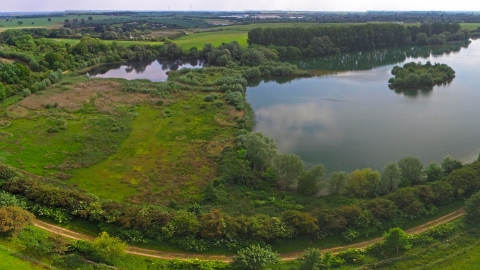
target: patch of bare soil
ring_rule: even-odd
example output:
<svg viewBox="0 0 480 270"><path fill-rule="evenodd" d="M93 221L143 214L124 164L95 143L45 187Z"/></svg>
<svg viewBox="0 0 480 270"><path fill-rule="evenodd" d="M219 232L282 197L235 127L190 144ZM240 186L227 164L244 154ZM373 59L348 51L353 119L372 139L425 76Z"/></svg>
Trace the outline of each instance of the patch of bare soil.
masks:
<svg viewBox="0 0 480 270"><path fill-rule="evenodd" d="M147 94L129 93L121 91L121 83L107 80L92 80L66 86L67 90L56 89L44 91L39 94L32 95L19 102L19 106L32 110L39 110L43 108L48 104L53 105L58 103L58 108L64 109L68 111L75 111L81 108L88 103L93 104L98 108L100 112L112 112L115 103L130 104L136 104L148 101L152 103L156 102L156 99ZM19 110L17 107L15 110Z"/></svg>

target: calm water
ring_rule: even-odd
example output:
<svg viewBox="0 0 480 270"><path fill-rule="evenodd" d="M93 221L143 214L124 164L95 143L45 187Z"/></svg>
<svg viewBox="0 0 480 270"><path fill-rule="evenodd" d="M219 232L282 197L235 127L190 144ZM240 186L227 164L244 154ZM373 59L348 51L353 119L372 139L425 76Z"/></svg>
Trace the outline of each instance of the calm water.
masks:
<svg viewBox="0 0 480 270"><path fill-rule="evenodd" d="M291 61L302 68L336 71L332 74L313 78L283 78L279 80L265 80L251 81L247 93L247 99L255 111L257 122L255 130L274 138L281 153L296 153L309 165L323 163L329 172L340 170L351 171L355 169L369 167L379 170L387 163L396 161L405 156L412 155L421 159L424 163L439 162L448 154L465 162L475 160L480 150L480 40L467 44L457 44L439 47L394 48L377 50L369 52L345 54L322 58ZM390 72L393 66L413 61L448 63L457 73L455 79L449 84L416 91L390 90L387 81L391 76Z"/></svg>
<svg viewBox="0 0 480 270"><path fill-rule="evenodd" d="M92 78L124 78L129 80L138 79L147 79L156 82L162 82L167 80L168 78L167 72L171 70L176 70L184 68L198 68L203 67L203 62L196 60L187 61L181 60L172 61L166 60L150 60L148 61L138 61L126 64L111 64L103 65L100 67L89 71L87 75Z"/></svg>

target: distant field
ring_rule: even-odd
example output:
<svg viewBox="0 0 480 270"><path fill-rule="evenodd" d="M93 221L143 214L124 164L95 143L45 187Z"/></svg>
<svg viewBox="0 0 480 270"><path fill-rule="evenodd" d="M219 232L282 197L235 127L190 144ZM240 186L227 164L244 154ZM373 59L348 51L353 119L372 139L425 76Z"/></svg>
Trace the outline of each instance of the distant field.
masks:
<svg viewBox="0 0 480 270"><path fill-rule="evenodd" d="M183 48L186 49L193 47L202 48L205 44L210 43L216 47L224 42L238 41L242 47L248 47L247 43L248 31L218 31L216 32L207 32L190 34L179 38L173 41Z"/></svg>
<svg viewBox="0 0 480 270"><path fill-rule="evenodd" d="M88 21L88 17L92 16L94 21L97 20L109 20L111 16L99 15L83 15L79 16L73 15L61 17L50 17L52 21L48 22L48 17L36 18L28 18L12 19L7 22L5 18L0 21L0 32L9 29L34 28L50 28L48 29L61 28L63 25L65 20L68 19L72 22L74 18L79 20L79 22L82 18L86 21ZM18 25L18 21L22 21L23 23L22 25ZM116 16L113 18L122 18L122 16ZM128 18L125 15L124 18Z"/></svg>
<svg viewBox="0 0 480 270"><path fill-rule="evenodd" d="M125 46L142 44L145 45L159 45L164 43L162 42L142 41L131 41L113 40L103 40L104 43L109 45L113 43L115 41L119 45ZM74 45L78 43L79 43L80 40L76 39L69 39L55 38L54 40L61 42L62 41L69 44Z"/></svg>
<svg viewBox="0 0 480 270"><path fill-rule="evenodd" d="M460 23L461 27L468 30L476 30L479 26L480 28L480 23Z"/></svg>

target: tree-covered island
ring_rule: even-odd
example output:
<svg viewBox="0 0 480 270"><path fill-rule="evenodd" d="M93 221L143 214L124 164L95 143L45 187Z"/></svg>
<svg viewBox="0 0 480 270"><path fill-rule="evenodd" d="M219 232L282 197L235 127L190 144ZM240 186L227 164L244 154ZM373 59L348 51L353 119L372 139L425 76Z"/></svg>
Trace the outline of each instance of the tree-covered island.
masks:
<svg viewBox="0 0 480 270"><path fill-rule="evenodd" d="M391 74L396 76L389 79L389 84L394 87L415 88L431 86L435 84L439 84L447 82L455 77L455 72L449 65L436 63L433 66L428 60L425 65L422 65L421 62L416 63L414 62L406 63L403 67L396 66L392 69Z"/></svg>

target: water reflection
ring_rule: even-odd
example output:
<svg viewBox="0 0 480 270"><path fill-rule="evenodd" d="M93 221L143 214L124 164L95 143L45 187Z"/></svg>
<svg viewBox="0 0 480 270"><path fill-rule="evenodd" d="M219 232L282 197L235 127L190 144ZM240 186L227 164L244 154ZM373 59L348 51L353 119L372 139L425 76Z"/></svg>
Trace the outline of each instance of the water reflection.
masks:
<svg viewBox="0 0 480 270"><path fill-rule="evenodd" d="M434 56L448 55L457 53L463 48L467 48L470 42L463 42L449 43L443 46L426 46L404 47L396 47L380 49L363 52L358 52L339 54L324 57L314 58L302 58L289 61L290 63L295 64L302 69L312 69L338 71L347 71L370 70L379 67L403 62L408 58L414 58L425 59Z"/></svg>
<svg viewBox="0 0 480 270"><path fill-rule="evenodd" d="M126 64L116 63L103 65L88 72L88 76L92 78L124 78L129 80L138 79L148 79L154 82L159 82L166 81L168 78L167 72L171 70L177 70L183 68L200 68L205 65L203 61L197 60L185 60L180 59L176 60L150 60L130 62Z"/></svg>
<svg viewBox="0 0 480 270"><path fill-rule="evenodd" d="M480 151L480 114L478 114L478 102L480 95L478 88L478 70L480 66L480 41L474 41L470 44L453 44L437 47L399 48L383 49L366 53L331 56L326 60L312 59L318 67L337 68L337 74L310 78L272 78L248 81L247 99L255 111L257 123L255 130L274 138L281 152L299 154L309 165L323 163L329 172L341 170L351 171L357 168L369 167L379 170L387 163L396 161L407 155L417 156L426 164L433 162L440 162L447 154L466 162L474 160ZM400 89L389 89L387 80L392 76L390 72L393 66L413 61L427 61L445 63L451 66L456 72L456 77L451 82L420 90Z"/></svg>

